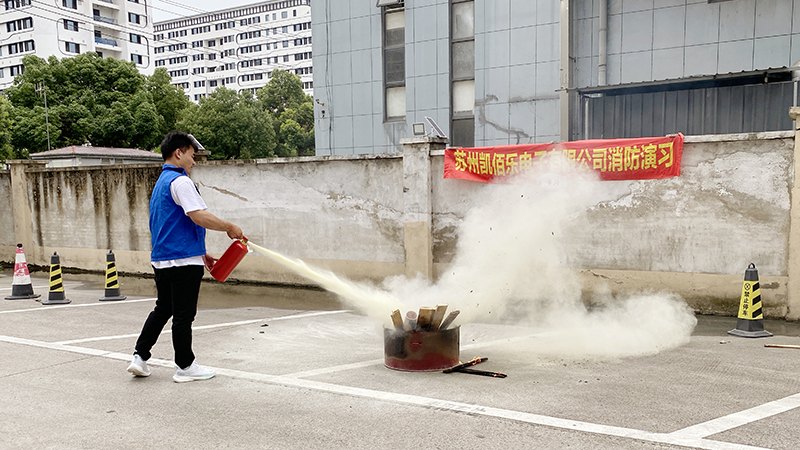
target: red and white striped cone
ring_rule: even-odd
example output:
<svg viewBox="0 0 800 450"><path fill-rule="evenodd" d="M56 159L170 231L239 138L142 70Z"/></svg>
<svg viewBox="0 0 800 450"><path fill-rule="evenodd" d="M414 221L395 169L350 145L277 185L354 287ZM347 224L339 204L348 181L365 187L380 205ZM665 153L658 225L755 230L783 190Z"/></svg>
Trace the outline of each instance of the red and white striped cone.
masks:
<svg viewBox="0 0 800 450"><path fill-rule="evenodd" d="M31 281L30 274L27 264L22 243L17 244L14 270L12 285L12 291L10 296L5 297L6 300L33 299L38 298L41 296L34 293Z"/></svg>

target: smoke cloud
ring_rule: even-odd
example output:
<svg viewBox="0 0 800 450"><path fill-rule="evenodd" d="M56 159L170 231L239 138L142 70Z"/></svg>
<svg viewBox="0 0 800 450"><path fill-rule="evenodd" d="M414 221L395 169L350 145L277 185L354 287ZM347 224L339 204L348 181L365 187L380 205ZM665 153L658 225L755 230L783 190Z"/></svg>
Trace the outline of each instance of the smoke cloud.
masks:
<svg viewBox="0 0 800 450"><path fill-rule="evenodd" d="M615 199L629 192L628 183L600 181L595 172L577 165L555 152L537 160L533 169L504 183L489 184L474 198L474 202L459 228L456 254L450 267L435 284L398 277L386 280L385 287L409 309L448 303L450 311L458 309L462 312L455 323L484 322L502 322L532 326L540 337L526 341L524 350L561 357L588 358L592 357L605 358L651 354L687 343L696 323L693 313L681 298L667 293L647 293L626 297L615 297L608 293L595 293L590 306L584 304L581 282L574 269L568 265L569 257L562 243L577 237L565 235L565 228L591 227L583 213L603 202Z"/></svg>

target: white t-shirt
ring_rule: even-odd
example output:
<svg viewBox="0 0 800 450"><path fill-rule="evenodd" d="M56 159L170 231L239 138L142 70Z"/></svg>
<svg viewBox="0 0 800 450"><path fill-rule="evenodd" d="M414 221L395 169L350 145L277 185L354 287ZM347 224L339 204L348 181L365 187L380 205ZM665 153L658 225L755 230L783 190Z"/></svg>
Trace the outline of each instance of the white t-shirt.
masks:
<svg viewBox="0 0 800 450"><path fill-rule="evenodd" d="M186 215L191 212L201 210L206 210L207 206L198 191L193 181L187 176L179 176L170 184L170 191L172 198L183 210ZM192 257L162 261L151 261L151 264L158 269L191 265L204 265L203 256L194 256Z"/></svg>

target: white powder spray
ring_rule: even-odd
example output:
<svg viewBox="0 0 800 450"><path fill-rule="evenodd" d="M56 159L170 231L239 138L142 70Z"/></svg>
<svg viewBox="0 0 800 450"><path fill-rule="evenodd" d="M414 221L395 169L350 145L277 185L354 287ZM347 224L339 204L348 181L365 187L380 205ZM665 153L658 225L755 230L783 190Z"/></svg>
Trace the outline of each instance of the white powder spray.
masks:
<svg viewBox="0 0 800 450"><path fill-rule="evenodd" d="M403 306L399 300L387 292L364 284L355 283L348 280L343 280L331 272L316 268L312 268L299 259L293 259L257 245L249 241L247 245L255 251L276 263L317 284L328 291L336 294L350 306L371 317L379 318L387 323L392 310L397 309L402 310Z"/></svg>
<svg viewBox="0 0 800 450"><path fill-rule="evenodd" d="M575 238L564 234L565 224L592 227L591 223L582 224L584 212L598 203L620 197L629 190L626 182L601 182L594 172L579 167L554 152L546 157L537 158L533 169L504 183L489 184L481 190L459 228L456 254L449 269L432 285L428 280L393 277L384 282L385 292L365 285L343 281L331 273L308 268L302 261L267 255L291 269L337 294L353 307L387 324L391 310L397 308L404 312L424 306L448 305L449 311L461 310L456 325L472 322L498 321L526 324L545 337L529 340L523 350L560 357L589 358L607 358L651 354L687 343L696 323L694 315L681 299L669 294L652 293L624 298L595 294L591 309L584 306L580 281L574 270L567 266L568 256L560 244L566 239ZM270 251L254 247L258 252Z"/></svg>

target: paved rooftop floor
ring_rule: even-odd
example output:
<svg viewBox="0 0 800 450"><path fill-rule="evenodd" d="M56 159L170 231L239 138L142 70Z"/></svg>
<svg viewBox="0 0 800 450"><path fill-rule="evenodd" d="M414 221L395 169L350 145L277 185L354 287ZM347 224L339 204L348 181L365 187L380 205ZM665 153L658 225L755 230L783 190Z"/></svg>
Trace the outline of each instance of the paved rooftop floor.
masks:
<svg viewBox="0 0 800 450"><path fill-rule="evenodd" d="M103 293L103 275L63 275L69 305L45 306L33 300L0 301L0 449L58 448L478 448L485 449L558 448L618 449L623 448L796 449L800 441L800 350L763 348L765 343L800 344L800 325L770 320L765 325L776 337L760 339L733 338L724 333L735 325L735 317L701 317L690 344L652 356L606 361L571 360L531 355L524 350L526 341L537 339L535 328L495 324L467 324L461 328L461 356L464 361L478 355L490 358L478 367L507 373L509 378L499 379L464 374L410 373L391 370L383 366L383 336L379 323L346 310L328 293L306 289L204 283L193 339L198 362L215 368L219 376L209 381L174 384L170 334L164 333L153 352L150 378L132 378L125 370L138 333L154 302L153 280L122 279L123 302L98 302ZM10 295L11 275L0 271L0 298ZM47 296L46 274L33 274L35 292Z"/></svg>

